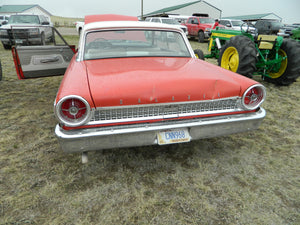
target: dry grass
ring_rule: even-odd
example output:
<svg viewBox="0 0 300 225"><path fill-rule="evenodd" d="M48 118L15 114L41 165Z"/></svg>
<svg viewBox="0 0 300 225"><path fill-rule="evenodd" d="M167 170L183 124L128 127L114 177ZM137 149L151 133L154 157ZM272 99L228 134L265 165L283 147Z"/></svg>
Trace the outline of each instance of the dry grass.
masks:
<svg viewBox="0 0 300 225"><path fill-rule="evenodd" d="M0 84L0 224L184 224L300 224L300 106L300 80L289 87L277 87L272 84L261 82L266 86L268 94L267 100L263 105L267 112L267 116L257 131L218 138L206 139L185 144L108 150L89 153L90 162L86 165L80 164L80 154L65 154L61 151L54 135L54 127L56 123L53 113L53 102L61 77L46 78L22 81L18 80L14 68L10 51L4 51L1 45L0 51L3 68L3 79ZM207 44L200 44L193 42L193 47L207 48ZM262 81L257 76L255 80Z"/></svg>
<svg viewBox="0 0 300 225"><path fill-rule="evenodd" d="M51 22L55 25L53 26L60 27L75 27L75 22L80 21L84 21L84 18L79 18L63 17L55 16L51 16Z"/></svg>

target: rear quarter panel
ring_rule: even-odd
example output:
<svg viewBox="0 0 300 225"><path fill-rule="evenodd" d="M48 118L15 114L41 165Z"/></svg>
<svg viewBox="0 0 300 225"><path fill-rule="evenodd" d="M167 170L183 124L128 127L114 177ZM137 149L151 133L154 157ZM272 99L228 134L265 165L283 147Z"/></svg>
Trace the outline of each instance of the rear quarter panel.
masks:
<svg viewBox="0 0 300 225"><path fill-rule="evenodd" d="M69 95L77 95L82 97L89 102L90 106L94 108L94 104L90 94L89 88L89 84L87 79L86 68L85 64L83 61L77 62L76 59L76 54L71 61L71 62L65 73L65 74L59 88L56 98L55 103L56 103L62 98Z"/></svg>

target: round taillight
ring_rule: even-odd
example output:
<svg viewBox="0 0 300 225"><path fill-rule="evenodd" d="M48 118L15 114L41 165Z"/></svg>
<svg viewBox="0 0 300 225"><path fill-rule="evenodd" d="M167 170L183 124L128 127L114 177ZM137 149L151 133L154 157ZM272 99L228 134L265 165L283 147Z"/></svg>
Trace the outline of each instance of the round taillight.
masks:
<svg viewBox="0 0 300 225"><path fill-rule="evenodd" d="M260 84L256 84L248 88L244 93L242 99L242 105L248 110L252 110L257 108L262 104L265 99L266 95L266 91L264 86Z"/></svg>
<svg viewBox="0 0 300 225"><path fill-rule="evenodd" d="M79 96L75 96L74 95L70 96L67 96L63 98L56 104L55 108L55 112L57 117L61 123L67 126L75 127L78 126L82 125L89 121L90 117L90 111L91 111L89 103L83 98Z"/></svg>

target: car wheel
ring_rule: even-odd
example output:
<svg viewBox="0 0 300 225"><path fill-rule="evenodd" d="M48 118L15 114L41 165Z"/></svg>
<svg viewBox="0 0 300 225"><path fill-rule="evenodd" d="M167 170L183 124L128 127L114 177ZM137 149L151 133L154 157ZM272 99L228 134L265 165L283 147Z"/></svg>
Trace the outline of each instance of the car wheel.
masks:
<svg viewBox="0 0 300 225"><path fill-rule="evenodd" d="M12 46L9 44L3 44L3 48L7 50L10 50Z"/></svg>
<svg viewBox="0 0 300 225"><path fill-rule="evenodd" d="M2 69L1 60L0 63L0 82L2 79Z"/></svg>
<svg viewBox="0 0 300 225"><path fill-rule="evenodd" d="M205 35L204 37L204 32L203 31L199 31L198 36L198 42L203 43L204 43Z"/></svg>
<svg viewBox="0 0 300 225"><path fill-rule="evenodd" d="M203 51L199 49L195 49L194 52L195 56L199 59L204 60L204 55Z"/></svg>
<svg viewBox="0 0 300 225"><path fill-rule="evenodd" d="M41 45L45 45L46 44L45 41L45 34L43 33L41 33Z"/></svg>
<svg viewBox="0 0 300 225"><path fill-rule="evenodd" d="M296 81L296 80L300 75L300 43L296 41L288 39L284 40L279 50L278 54L283 57L287 57L283 60L282 60L281 64L277 72L270 72L268 73L269 77L264 77L264 80L279 85L288 85Z"/></svg>
<svg viewBox="0 0 300 225"><path fill-rule="evenodd" d="M256 71L256 60L257 62L256 50L254 42L249 38L245 36L238 35L233 37L221 48L220 52L220 56L218 60L218 63L221 67L240 74L251 78L254 71Z"/></svg>

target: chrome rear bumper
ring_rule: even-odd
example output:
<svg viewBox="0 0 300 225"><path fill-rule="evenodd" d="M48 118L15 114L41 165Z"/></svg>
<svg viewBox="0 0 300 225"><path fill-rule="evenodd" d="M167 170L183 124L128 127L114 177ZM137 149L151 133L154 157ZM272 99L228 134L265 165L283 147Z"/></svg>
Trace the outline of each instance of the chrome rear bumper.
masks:
<svg viewBox="0 0 300 225"><path fill-rule="evenodd" d="M129 125L95 128L76 130L64 130L58 125L56 126L55 133L63 151L71 153L76 152L82 152L125 147L142 146L158 144L157 136L157 132L165 130L183 128L188 128L188 130L192 140L208 138L253 130L258 128L266 114L265 109L261 108L256 112L252 113L231 115L186 120L170 121L155 123L149 123Z"/></svg>

